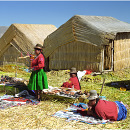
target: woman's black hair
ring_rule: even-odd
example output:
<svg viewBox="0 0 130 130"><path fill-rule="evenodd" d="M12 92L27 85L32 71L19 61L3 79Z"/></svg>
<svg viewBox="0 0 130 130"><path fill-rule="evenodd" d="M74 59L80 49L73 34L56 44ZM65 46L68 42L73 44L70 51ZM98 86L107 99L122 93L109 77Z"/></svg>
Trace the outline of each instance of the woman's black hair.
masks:
<svg viewBox="0 0 130 130"><path fill-rule="evenodd" d="M46 70L46 63L45 65L46 61L45 63L45 57L42 51L40 51L44 58L44 68L43 68L45 72Z"/></svg>
<svg viewBox="0 0 130 130"><path fill-rule="evenodd" d="M46 71L45 58L45 57L42 50L37 48L35 48L35 50L39 50L43 56L44 58L44 65L45 65L43 69L45 70L43 71Z"/></svg>
<svg viewBox="0 0 130 130"><path fill-rule="evenodd" d="M70 73L70 75L75 74L77 78L77 73Z"/></svg>

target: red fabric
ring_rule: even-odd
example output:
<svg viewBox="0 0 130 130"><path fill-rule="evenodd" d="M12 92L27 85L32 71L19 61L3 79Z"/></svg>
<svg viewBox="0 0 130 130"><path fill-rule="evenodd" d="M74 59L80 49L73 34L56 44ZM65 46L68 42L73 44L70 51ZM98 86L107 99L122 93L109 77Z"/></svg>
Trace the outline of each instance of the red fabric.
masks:
<svg viewBox="0 0 130 130"><path fill-rule="evenodd" d="M109 119L115 121L117 120L118 115L116 103L114 102L102 100L101 101L100 99L95 107L95 111L99 117L101 117L105 120Z"/></svg>
<svg viewBox="0 0 130 130"><path fill-rule="evenodd" d="M77 77L71 78L73 77L71 77L68 82L63 83L63 87L72 88L74 84L74 88L78 90L80 90L80 87L79 82Z"/></svg>
<svg viewBox="0 0 130 130"><path fill-rule="evenodd" d="M29 99L17 98L11 98L9 99L1 99L3 100L10 101L14 101L25 102L29 100Z"/></svg>
<svg viewBox="0 0 130 130"><path fill-rule="evenodd" d="M32 69L33 67L35 72L35 70L43 69L44 65L45 67L44 62L45 60L42 54L38 54L40 55L32 61L31 65Z"/></svg>
<svg viewBox="0 0 130 130"><path fill-rule="evenodd" d="M85 75L90 74L93 72L90 70L83 70L86 71Z"/></svg>

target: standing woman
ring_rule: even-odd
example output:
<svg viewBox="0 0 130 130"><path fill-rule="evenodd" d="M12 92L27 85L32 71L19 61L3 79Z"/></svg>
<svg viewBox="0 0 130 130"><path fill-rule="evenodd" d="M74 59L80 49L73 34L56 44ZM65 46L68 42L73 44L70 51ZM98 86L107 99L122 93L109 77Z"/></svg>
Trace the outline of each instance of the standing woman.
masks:
<svg viewBox="0 0 130 130"><path fill-rule="evenodd" d="M36 97L40 102L41 98L41 91L44 89L48 89L48 83L46 73L44 71L45 63L45 59L43 55L42 50L43 48L41 44L38 44L34 47L35 51L36 57L31 63L31 67L33 70L29 81L28 88L30 90L34 90L36 95Z"/></svg>

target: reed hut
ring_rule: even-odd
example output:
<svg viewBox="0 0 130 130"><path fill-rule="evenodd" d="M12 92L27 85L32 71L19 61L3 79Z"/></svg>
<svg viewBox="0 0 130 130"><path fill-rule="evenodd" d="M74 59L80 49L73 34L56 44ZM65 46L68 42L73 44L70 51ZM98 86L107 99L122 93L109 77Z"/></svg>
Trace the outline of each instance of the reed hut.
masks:
<svg viewBox="0 0 130 130"><path fill-rule="evenodd" d="M43 46L43 42L46 37L54 31L56 30L56 27L53 25L48 25L30 24L12 24L0 39L0 64L12 64L16 63L16 62L21 64L24 65L24 64L29 65L29 59L18 59L18 57L23 56L27 56L29 54L33 54L34 52L34 46L38 43L42 44Z"/></svg>
<svg viewBox="0 0 130 130"><path fill-rule="evenodd" d="M52 33L45 39L44 44L45 47L44 52L46 58L48 58L49 65L49 69L70 69L71 67L75 67L79 70L89 69L90 70L98 72L107 71L119 70L125 68L130 67L130 24L120 21L112 17L98 16L89 16L75 15L69 20L64 24L60 26L57 30Z"/></svg>

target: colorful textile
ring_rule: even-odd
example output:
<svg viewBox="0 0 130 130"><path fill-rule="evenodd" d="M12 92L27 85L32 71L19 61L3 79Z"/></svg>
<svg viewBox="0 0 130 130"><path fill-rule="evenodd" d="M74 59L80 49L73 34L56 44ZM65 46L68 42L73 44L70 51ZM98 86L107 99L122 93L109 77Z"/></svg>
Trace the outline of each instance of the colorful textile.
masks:
<svg viewBox="0 0 130 130"><path fill-rule="evenodd" d="M2 99L6 99L14 97L15 96L9 95L2 95L4 96L0 96L0 102Z"/></svg>
<svg viewBox="0 0 130 130"><path fill-rule="evenodd" d="M89 124L100 124L111 123L110 120L105 120L95 119L94 117L84 116L83 116L79 113L77 113L78 108L74 107L74 105L71 106L67 109L63 111L59 111L54 114L53 116L56 117L63 118L67 118L66 122L67 121L69 121L74 120ZM80 106L78 103L77 106L79 105Z"/></svg>
<svg viewBox="0 0 130 130"><path fill-rule="evenodd" d="M84 70L87 72L84 74L88 75L86 74L91 74L93 72L90 70Z"/></svg>
<svg viewBox="0 0 130 130"><path fill-rule="evenodd" d="M29 91L30 90L39 90L48 89L48 83L46 74L43 69L41 69L39 70L33 71L30 78L28 86Z"/></svg>
<svg viewBox="0 0 130 130"><path fill-rule="evenodd" d="M99 96L99 99L103 100L107 100L105 96Z"/></svg>
<svg viewBox="0 0 130 130"><path fill-rule="evenodd" d="M84 103L78 103L80 104L75 103L72 105L78 107L76 108L81 108L77 110L82 110L83 111L88 109L88 105Z"/></svg>
<svg viewBox="0 0 130 130"><path fill-rule="evenodd" d="M45 61L44 56L41 54L39 54L38 57L33 60L31 64L31 67L34 68L34 72L36 70L44 69L42 68L46 65L44 63Z"/></svg>
<svg viewBox="0 0 130 130"><path fill-rule="evenodd" d="M11 96L10 98L10 95L8 96L9 95L5 95L0 97L1 98L0 105L0 109L5 109L11 107L24 105L28 104L35 105L39 104L39 101L32 100L24 98L15 98Z"/></svg>
<svg viewBox="0 0 130 130"><path fill-rule="evenodd" d="M116 103L114 102L104 100L100 100L99 98L99 100L95 107L95 111L98 116L103 118L105 120L109 119L112 120L116 121L117 119L118 114L117 109Z"/></svg>
<svg viewBox="0 0 130 130"><path fill-rule="evenodd" d="M120 102L119 101L115 101L115 102L118 106L119 109L117 121L123 120L126 119L127 115L127 110L125 106Z"/></svg>
<svg viewBox="0 0 130 130"><path fill-rule="evenodd" d="M62 87L63 85L63 87L72 88L74 86L75 89L80 90L80 85L77 77L72 77L74 78L71 77L68 82L63 83Z"/></svg>

